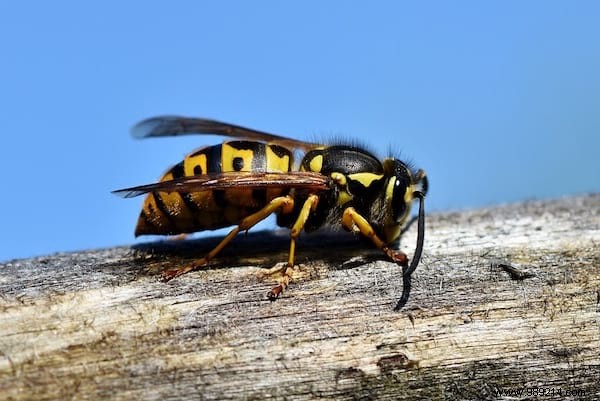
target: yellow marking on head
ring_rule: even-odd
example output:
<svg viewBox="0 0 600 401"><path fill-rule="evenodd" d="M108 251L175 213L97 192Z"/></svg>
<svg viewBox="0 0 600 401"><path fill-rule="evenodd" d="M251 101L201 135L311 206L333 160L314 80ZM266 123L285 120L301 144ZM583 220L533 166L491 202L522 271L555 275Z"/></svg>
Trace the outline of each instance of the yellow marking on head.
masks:
<svg viewBox="0 0 600 401"><path fill-rule="evenodd" d="M314 172L320 172L322 168L323 160L323 155L317 155L310 160L309 165L310 170Z"/></svg>
<svg viewBox="0 0 600 401"><path fill-rule="evenodd" d="M207 174L207 158L206 154L198 154L194 156L187 156L184 160L184 176L188 177L196 175L195 171L201 170L202 174ZM195 168L199 165L199 169Z"/></svg>
<svg viewBox="0 0 600 401"><path fill-rule="evenodd" d="M369 187L372 183L373 181L382 179L383 175L365 172L366 173L357 173L348 175L348 179L349 178L354 181L358 181L360 183L365 187Z"/></svg>
<svg viewBox="0 0 600 401"><path fill-rule="evenodd" d="M398 216L398 221L395 221L390 214L386 219L386 225L384 229L386 237L391 239L390 241L397 238L400 234L400 229L410 214L411 206L414 199L413 194L416 188L415 184L407 187L402 200L406 206L404 212L401 216ZM388 208L392 211L392 205L395 186L397 178L391 176L385 189L385 200ZM398 198L394 201L400 201Z"/></svg>
<svg viewBox="0 0 600 401"><path fill-rule="evenodd" d="M411 185L407 187L407 188L404 195L404 199L403 199L406 205L406 207L403 215L399 217L398 225L399 224L403 226L411 212L412 201L416 198L413 197L413 193L416 189L416 185Z"/></svg>
<svg viewBox="0 0 600 401"><path fill-rule="evenodd" d="M406 191L404 195L404 199L408 206L409 205L410 205L415 198L414 199L413 193L417 190L416 185L411 185L409 186L408 186Z"/></svg>
<svg viewBox="0 0 600 401"><path fill-rule="evenodd" d="M290 156L286 154L280 157L272 150L270 146L267 145L266 148L266 155L265 153L267 168L267 172L288 172L292 163L292 160L290 160Z"/></svg>
<svg viewBox="0 0 600 401"><path fill-rule="evenodd" d="M397 239L400 236L402 224L395 221L390 213L387 218L383 229L386 243L390 243ZM387 185L385 189L385 201L389 210L391 211L393 199L394 190L397 178L392 176L388 181Z"/></svg>
<svg viewBox="0 0 600 401"><path fill-rule="evenodd" d="M386 202L391 203L393 197L393 193L396 181L396 177L391 177L388 182L388 184L385 191L385 196Z"/></svg>

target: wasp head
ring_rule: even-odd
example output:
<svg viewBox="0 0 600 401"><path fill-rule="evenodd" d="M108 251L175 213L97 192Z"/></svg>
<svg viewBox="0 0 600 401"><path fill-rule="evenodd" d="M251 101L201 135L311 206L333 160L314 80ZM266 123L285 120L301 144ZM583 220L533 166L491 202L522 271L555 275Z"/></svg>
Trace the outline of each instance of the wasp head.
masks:
<svg viewBox="0 0 600 401"><path fill-rule="evenodd" d="M388 212L384 226L386 241L389 243L395 240L399 237L402 227L409 215L412 201L419 197L424 196L428 188L428 182L424 170L419 170L415 171L408 165L400 160L391 158L384 160L384 171L387 178L385 189L385 198L386 208Z"/></svg>

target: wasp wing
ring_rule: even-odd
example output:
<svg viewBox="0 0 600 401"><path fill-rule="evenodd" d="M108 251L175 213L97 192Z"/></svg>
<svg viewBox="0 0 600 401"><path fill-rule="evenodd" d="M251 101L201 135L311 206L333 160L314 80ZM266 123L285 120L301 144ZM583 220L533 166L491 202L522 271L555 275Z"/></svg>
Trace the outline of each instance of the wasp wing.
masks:
<svg viewBox="0 0 600 401"><path fill-rule="evenodd" d="M318 173L299 171L293 171L284 173L248 172L231 172L185 177L144 185L112 191L116 195L126 198L130 198L152 192L176 192L185 193L212 190L220 190L232 188L247 189L290 188L309 189L317 191L329 188L330 182L329 178Z"/></svg>
<svg viewBox="0 0 600 401"><path fill-rule="evenodd" d="M133 137L141 138L188 135L193 134L218 135L237 138L254 140L268 142L291 148L296 148L304 150L314 148L317 144L310 143L243 127L210 119L198 118L192 118L177 116L159 116L146 119L140 122L133 127L131 131Z"/></svg>

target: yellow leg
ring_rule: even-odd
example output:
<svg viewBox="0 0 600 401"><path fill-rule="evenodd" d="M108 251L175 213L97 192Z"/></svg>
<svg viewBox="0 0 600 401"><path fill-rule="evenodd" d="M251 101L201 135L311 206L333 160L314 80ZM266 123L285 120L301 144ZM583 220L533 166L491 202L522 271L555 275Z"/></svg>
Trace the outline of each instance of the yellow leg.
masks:
<svg viewBox="0 0 600 401"><path fill-rule="evenodd" d="M162 275L164 281L168 281L183 274L197 269L208 263L212 259L230 242L236 237L239 232L248 230L253 226L281 208L283 213L289 213L293 208L293 197L287 196L277 197L273 199L264 207L260 210L248 216L242 220L238 226L231 230L223 240L205 256L201 259L190 265L165 271Z"/></svg>
<svg viewBox="0 0 600 401"><path fill-rule="evenodd" d="M295 250L296 240L300 234L311 212L315 211L319 199L317 195L313 194L308 197L306 201L305 201L296 221L291 228L290 235L291 236L288 263L282 270L282 277L279 281L277 286L274 287L267 295L270 300L275 300L287 287L292 278L295 256Z"/></svg>
<svg viewBox="0 0 600 401"><path fill-rule="evenodd" d="M342 217L342 226L351 231L359 231L364 236L370 239L378 249L382 250L391 260L402 265L405 265L409 262L406 254L400 251L395 251L389 248L386 243L379 238L372 227L369 222L352 207L349 207L344 210Z"/></svg>

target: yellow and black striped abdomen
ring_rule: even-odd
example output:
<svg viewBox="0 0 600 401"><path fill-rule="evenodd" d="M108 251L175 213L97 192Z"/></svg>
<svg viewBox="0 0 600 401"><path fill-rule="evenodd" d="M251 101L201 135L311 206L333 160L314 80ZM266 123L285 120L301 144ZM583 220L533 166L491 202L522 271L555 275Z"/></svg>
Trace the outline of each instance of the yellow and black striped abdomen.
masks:
<svg viewBox="0 0 600 401"><path fill-rule="evenodd" d="M269 201L283 193L281 189L228 189L226 190L210 190L190 193L166 192L150 193L144 201L135 232L136 236L150 234L168 235L216 229L238 224L243 218L265 206ZM267 172L289 172L293 163L292 151L280 146L253 141L229 141L222 144L203 148L186 156L184 160L169 169L159 181L165 181L183 177L213 173L262 171Z"/></svg>

